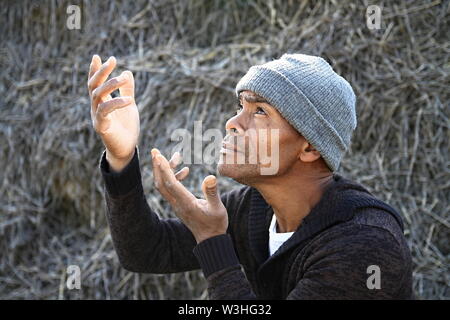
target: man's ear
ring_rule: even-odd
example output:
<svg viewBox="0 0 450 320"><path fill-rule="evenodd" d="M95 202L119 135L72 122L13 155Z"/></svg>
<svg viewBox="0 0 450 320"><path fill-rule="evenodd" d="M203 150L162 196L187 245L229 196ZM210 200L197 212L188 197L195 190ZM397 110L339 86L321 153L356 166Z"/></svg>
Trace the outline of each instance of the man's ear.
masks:
<svg viewBox="0 0 450 320"><path fill-rule="evenodd" d="M316 160L321 157L320 153L308 142L306 140L302 142L300 152L298 156L301 161L306 162L312 162Z"/></svg>

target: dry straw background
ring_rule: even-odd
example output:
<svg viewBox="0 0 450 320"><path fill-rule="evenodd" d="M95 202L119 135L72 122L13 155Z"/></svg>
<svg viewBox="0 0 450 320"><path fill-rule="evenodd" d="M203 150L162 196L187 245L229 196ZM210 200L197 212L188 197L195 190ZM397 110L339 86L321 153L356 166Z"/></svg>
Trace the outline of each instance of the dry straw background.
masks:
<svg viewBox="0 0 450 320"><path fill-rule="evenodd" d="M421 299L449 299L450 223L450 189L449 132L450 70L449 1L326 1L156 0L152 1L4 1L1 6L0 99L0 299L206 299L205 282L200 271L168 275L133 274L120 267L104 216L103 183L97 166L103 147L91 126L86 79L91 56L97 52L104 59L111 55L117 56L119 68L115 74L127 69L134 71L137 87L136 94L141 116L141 135L139 144L145 191L150 205L164 217L171 216L170 209L153 189L149 157L150 147L157 146L167 154L174 145L169 136L176 127L192 129L194 121L204 120L204 128L222 128L234 111L233 87L249 66L275 58L286 52L300 52L322 56L351 83L357 96L358 127L353 138L353 144L342 163L340 173L363 184L376 195L402 212L406 226L405 232L414 259L414 289ZM194 165L186 186L199 195L202 177L214 171L215 167ZM382 7L381 30L368 30L365 21L365 10L371 3ZM79 265L82 272L82 290L66 289L66 267L72 264ZM69 4L79 4L82 12L81 30L68 30L66 9ZM221 179L222 192L236 186L232 181Z"/></svg>

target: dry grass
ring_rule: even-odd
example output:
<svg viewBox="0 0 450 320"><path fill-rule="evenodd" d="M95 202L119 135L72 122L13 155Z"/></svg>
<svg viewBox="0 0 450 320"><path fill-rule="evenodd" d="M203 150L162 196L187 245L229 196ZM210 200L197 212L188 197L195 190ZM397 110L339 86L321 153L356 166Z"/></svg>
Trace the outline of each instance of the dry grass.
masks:
<svg viewBox="0 0 450 320"><path fill-rule="evenodd" d="M214 0L205 2L197 0L171 1L147 1L79 2L83 13L81 31L70 31L65 26L67 1L5 1L1 8L2 20L0 84L0 196L0 299L58 299L144 299L205 298L205 283L200 271L162 276L129 273L119 266L104 217L103 185L97 165L103 147L91 127L88 96L85 83L90 57L96 52L104 58L114 54L118 59L120 70L131 69L135 74L142 129L140 148L145 190L150 204L166 217L171 213L153 188L148 153L153 145L169 152L173 145L169 135L176 127L192 128L193 121L203 120L209 128L221 128L234 110L233 87L250 65L278 57L285 52L300 52L324 56L353 86L358 98L357 110L359 121L353 144L340 169L341 173L364 184L375 194L401 211L406 222L406 235L414 258L414 289L422 299L449 299L450 232L449 89L450 76L449 1L377 1L383 8L382 30L370 31L365 24L364 14L369 1L271 1ZM82 271L82 291L69 291L65 288L66 266L78 264ZM192 175L187 184L192 191L199 192L200 180L214 167L193 166ZM233 182L223 181L222 192L234 186Z"/></svg>

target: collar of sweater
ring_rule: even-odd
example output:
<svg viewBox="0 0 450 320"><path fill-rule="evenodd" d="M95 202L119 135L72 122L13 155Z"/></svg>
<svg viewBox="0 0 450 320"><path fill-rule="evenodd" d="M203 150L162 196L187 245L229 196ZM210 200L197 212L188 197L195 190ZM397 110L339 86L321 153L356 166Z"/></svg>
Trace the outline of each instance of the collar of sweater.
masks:
<svg viewBox="0 0 450 320"><path fill-rule="evenodd" d="M352 219L357 210L367 207L373 207L382 209L393 215L403 230L403 225L401 217L396 210L387 204L376 198L365 188L361 185L345 178L335 172L333 175L334 183L330 184L325 190L319 202L313 207L308 215L303 219L302 223L294 233L279 249L270 259L275 259L290 249L299 245L306 240L311 238L328 228L336 224L347 221ZM248 220L248 227L250 246L256 259L260 264L267 260L268 256L268 245L269 237L268 230L273 213L271 206L267 203L259 192L255 188L251 188L251 207Z"/></svg>

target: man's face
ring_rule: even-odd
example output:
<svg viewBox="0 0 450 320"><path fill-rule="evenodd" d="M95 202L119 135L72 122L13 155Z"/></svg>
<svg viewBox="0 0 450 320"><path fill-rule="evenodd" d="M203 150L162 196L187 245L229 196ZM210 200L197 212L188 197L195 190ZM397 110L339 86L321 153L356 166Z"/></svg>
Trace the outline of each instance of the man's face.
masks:
<svg viewBox="0 0 450 320"><path fill-rule="evenodd" d="M242 91L239 96L239 100L237 114L226 122L227 135L224 137L218 167L219 174L229 177L243 184L248 184L275 176L285 175L298 159L301 143L305 141L303 137L282 117L280 113L263 98L250 91Z"/></svg>

